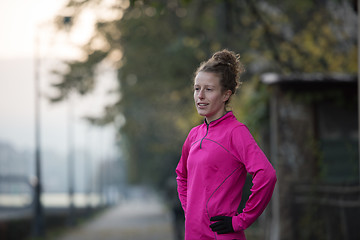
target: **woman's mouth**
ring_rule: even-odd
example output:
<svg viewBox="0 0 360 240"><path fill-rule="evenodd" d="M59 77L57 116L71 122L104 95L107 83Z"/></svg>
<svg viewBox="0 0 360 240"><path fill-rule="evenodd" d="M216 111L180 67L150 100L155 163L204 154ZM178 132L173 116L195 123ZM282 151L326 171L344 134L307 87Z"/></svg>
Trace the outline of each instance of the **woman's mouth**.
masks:
<svg viewBox="0 0 360 240"><path fill-rule="evenodd" d="M199 103L197 104L199 108L204 108L209 104L205 103Z"/></svg>

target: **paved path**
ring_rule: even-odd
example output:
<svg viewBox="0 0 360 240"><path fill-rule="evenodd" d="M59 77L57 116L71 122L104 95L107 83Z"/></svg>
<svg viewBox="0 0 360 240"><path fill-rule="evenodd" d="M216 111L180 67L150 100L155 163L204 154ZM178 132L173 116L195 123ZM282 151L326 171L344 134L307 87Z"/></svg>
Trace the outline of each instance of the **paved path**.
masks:
<svg viewBox="0 0 360 240"><path fill-rule="evenodd" d="M170 240L174 239L171 224L171 218L169 214L165 209L158 201L152 199L145 202L137 200L129 201L107 210L95 219L82 226L67 233L59 238L58 240Z"/></svg>

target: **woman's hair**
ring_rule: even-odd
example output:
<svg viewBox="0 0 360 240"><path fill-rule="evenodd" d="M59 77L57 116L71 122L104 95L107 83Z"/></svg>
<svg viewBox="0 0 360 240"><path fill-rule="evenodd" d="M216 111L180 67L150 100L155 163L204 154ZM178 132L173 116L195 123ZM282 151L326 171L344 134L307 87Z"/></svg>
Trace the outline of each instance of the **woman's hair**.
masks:
<svg viewBox="0 0 360 240"><path fill-rule="evenodd" d="M215 52L211 58L205 62L202 62L196 71L195 76L200 72L209 72L217 74L220 78L220 82L223 91L230 90L232 91L232 94L234 94L241 83L240 80L240 73L244 72L244 68L240 60L240 55L226 49L221 51ZM227 100L226 104L229 102Z"/></svg>

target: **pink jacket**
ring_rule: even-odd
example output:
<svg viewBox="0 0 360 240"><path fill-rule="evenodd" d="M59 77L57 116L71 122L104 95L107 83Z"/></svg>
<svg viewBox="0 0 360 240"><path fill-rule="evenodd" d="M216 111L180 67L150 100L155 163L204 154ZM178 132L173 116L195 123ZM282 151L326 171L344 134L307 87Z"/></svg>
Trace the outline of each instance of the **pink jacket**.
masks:
<svg viewBox="0 0 360 240"><path fill-rule="evenodd" d="M191 130L183 146L182 155L176 169L179 198L185 213L185 240L230 239L245 240L244 230L250 226L260 215L266 207L271 198L276 181L275 171L271 164L258 146L245 125L237 121L232 112L228 112L221 119L199 125ZM235 232L233 233L219 235L210 229L210 217L219 216L232 216L232 224ZM237 210L241 200L242 192L247 173L251 173L253 180L252 193L247 201L243 212L239 214Z"/></svg>

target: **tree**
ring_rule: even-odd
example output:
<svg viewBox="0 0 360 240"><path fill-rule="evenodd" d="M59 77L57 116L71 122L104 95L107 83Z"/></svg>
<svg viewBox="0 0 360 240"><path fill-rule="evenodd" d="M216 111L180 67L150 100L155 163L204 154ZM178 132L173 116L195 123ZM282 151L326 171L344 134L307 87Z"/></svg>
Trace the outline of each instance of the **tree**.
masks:
<svg viewBox="0 0 360 240"><path fill-rule="evenodd" d="M240 1L224 0L220 1L158 0L107 1L103 0L70 0L64 9L73 11L73 18L75 23L84 11L91 9L99 15L95 27L94 35L82 49L87 58L81 60L64 62L69 67L67 72L57 72L63 80L53 86L59 89L60 94L53 99L61 101L71 88L81 94L89 94L96 84L95 73L98 65L105 61L111 62L118 72L119 90L119 102L106 107L106 114L99 118L89 118L93 123L106 124L115 121L120 114L125 115L126 122L117 133L122 136L122 144L127 154L130 182L151 182L159 187L173 173L181 152L181 146L191 126L201 121L194 110L192 100L191 89L193 74L199 63L207 58L215 51L226 48L242 54L242 61L246 64L247 71L244 75L246 91L255 92L251 95L241 94L233 99L234 110L241 112L246 116L253 116L248 113L266 104L266 95L257 83L259 74L266 71L275 71L280 73L295 72L357 72L356 47L356 32L350 29L356 23L344 18L340 18L334 9L347 9L350 13L354 13L349 2L300 0L288 2L284 1L280 6L277 1L269 0L256 1L252 0ZM61 16L56 21L61 30ZM260 112L256 119L262 118L265 111Z"/></svg>

